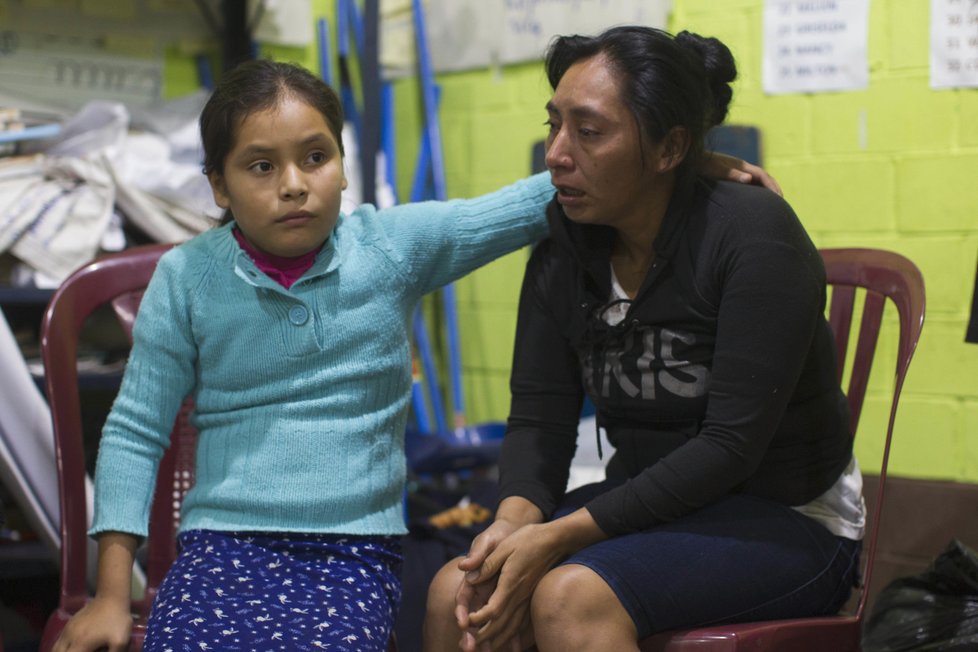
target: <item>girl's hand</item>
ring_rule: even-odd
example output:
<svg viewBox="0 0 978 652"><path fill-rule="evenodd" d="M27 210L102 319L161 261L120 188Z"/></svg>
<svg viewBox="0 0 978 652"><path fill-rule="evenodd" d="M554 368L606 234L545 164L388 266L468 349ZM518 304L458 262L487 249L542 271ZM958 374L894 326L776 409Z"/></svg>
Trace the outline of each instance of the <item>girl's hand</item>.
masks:
<svg viewBox="0 0 978 652"><path fill-rule="evenodd" d="M87 652L104 649L108 652L124 652L128 647L132 626L132 617L130 611L130 599L133 563L139 539L134 535L118 532L104 532L98 535L98 572L95 597L69 620L53 648L53 652Z"/></svg>
<svg viewBox="0 0 978 652"><path fill-rule="evenodd" d="M132 626L132 618L129 608L129 601L96 597L71 618L52 649L53 652L93 652L104 648L108 652L125 652L128 647Z"/></svg>
<svg viewBox="0 0 978 652"><path fill-rule="evenodd" d="M730 180L742 183L760 185L783 197L780 186L773 177L758 166L746 162L741 159L717 152L707 152L703 158L700 168L701 173L707 177Z"/></svg>

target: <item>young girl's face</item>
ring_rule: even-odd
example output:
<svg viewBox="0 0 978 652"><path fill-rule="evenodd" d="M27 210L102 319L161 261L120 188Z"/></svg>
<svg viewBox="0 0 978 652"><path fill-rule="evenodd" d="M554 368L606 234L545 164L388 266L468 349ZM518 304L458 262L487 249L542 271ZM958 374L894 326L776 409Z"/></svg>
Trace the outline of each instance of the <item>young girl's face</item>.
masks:
<svg viewBox="0 0 978 652"><path fill-rule="evenodd" d="M299 256L319 248L329 236L338 218L342 190L347 186L338 142L321 113L298 97L287 96L270 109L248 115L239 123L234 142L221 171L208 176L217 205L233 213L236 224L250 244L268 254L290 257Z"/></svg>

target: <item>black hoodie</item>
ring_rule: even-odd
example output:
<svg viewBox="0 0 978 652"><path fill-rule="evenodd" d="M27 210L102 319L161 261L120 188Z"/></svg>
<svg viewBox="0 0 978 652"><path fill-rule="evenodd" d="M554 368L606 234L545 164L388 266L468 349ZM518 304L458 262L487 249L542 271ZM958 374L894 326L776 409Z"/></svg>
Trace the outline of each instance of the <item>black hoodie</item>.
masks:
<svg viewBox="0 0 978 652"><path fill-rule="evenodd" d="M833 339L824 316L826 292L822 259L790 207L779 196L758 187L699 179L684 192L676 191L654 244L655 260L623 322L612 327L600 317L611 296L610 256L613 233L609 227L576 224L568 220L555 200L548 209L551 235L532 252L523 283L511 381L512 405L500 463L501 498L523 495L549 515L565 490L584 393L597 407L598 421L616 450L607 467L608 477L629 480L587 504L587 509L608 536L637 531L677 518L736 491L795 505L805 504L830 488L845 468L853 452L846 401L837 381Z"/></svg>

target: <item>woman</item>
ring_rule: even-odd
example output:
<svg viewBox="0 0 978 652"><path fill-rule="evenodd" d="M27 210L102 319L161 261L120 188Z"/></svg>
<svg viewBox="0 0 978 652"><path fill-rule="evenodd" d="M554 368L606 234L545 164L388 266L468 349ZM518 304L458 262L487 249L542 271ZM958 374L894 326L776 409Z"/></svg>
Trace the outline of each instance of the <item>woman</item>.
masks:
<svg viewBox="0 0 978 652"><path fill-rule="evenodd" d="M825 281L821 258L787 203L760 188L706 180L696 175L706 130L725 118L736 71L730 51L717 40L638 27L619 27L595 37L561 37L549 48L546 66L554 94L548 105L547 163L557 194L547 210L552 235L534 250L524 278L512 377L512 408L500 463L500 503L493 524L474 541L466 558L446 565L430 586L426 624L426 649L522 649L534 643L541 650L628 650L653 632L697 625L835 613L856 584L864 511L844 396L838 386L830 331L824 319ZM564 495L583 395L590 396L615 452L607 464L607 480Z"/></svg>

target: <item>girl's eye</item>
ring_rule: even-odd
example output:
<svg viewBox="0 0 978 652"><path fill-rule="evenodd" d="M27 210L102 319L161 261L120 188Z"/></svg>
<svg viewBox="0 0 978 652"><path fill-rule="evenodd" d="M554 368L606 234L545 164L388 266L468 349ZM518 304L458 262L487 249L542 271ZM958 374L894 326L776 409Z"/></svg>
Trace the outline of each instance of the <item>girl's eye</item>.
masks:
<svg viewBox="0 0 978 652"><path fill-rule="evenodd" d="M314 164L320 164L326 161L326 157L325 153L321 152L313 152L308 156L309 161Z"/></svg>
<svg viewBox="0 0 978 652"><path fill-rule="evenodd" d="M272 167L271 163L267 161L258 161L250 166L249 170L250 169L256 172L262 173L266 173L271 171Z"/></svg>

